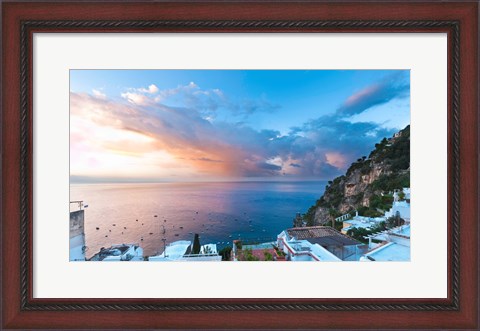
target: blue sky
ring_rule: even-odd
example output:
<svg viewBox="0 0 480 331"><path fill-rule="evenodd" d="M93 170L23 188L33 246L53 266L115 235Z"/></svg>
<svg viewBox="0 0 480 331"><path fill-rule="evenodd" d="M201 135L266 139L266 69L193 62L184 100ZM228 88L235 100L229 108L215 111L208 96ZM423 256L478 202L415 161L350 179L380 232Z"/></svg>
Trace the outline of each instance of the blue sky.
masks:
<svg viewBox="0 0 480 331"><path fill-rule="evenodd" d="M295 179L306 178L329 179L344 172L353 160L363 155L368 155L375 143L410 124L410 76L408 70L70 70L71 107L71 167L73 176L131 178L158 180L186 180L194 178L216 179L251 178Z"/></svg>

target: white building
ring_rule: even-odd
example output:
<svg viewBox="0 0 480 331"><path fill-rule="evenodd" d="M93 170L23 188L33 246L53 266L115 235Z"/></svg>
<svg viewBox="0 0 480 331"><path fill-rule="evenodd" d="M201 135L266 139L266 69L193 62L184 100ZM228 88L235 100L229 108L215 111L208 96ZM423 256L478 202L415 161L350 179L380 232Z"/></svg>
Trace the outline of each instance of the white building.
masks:
<svg viewBox="0 0 480 331"><path fill-rule="evenodd" d="M359 216L357 211L357 213L353 218L349 219L343 221L343 227L340 232L347 235L347 231L353 228L358 228L373 229L377 227L380 223L386 221L386 217L385 216L379 217L371 217Z"/></svg>
<svg viewBox="0 0 480 331"><path fill-rule="evenodd" d="M411 204L406 201L394 201L391 209L384 214L388 218L394 216L398 213L402 219L403 219L407 222L410 222L410 205Z"/></svg>
<svg viewBox="0 0 480 331"><path fill-rule="evenodd" d="M193 245L191 241L180 240L182 241L173 242L166 246L164 252L155 256L151 256L147 259L150 261L162 262L173 261L179 261L183 262L190 261L222 261L222 256L218 255L217 247L216 244L210 244L202 245L199 254L192 254Z"/></svg>
<svg viewBox="0 0 480 331"><path fill-rule="evenodd" d="M369 252L363 255L360 259L360 261L410 261L410 225L404 225L369 236L369 247L372 248ZM374 245L371 240L382 240L381 244Z"/></svg>
<svg viewBox="0 0 480 331"><path fill-rule="evenodd" d="M85 245L84 222L84 209L74 211L70 212L69 231L69 261L85 261Z"/></svg>
<svg viewBox="0 0 480 331"><path fill-rule="evenodd" d="M317 244L312 245L311 243L306 240L287 240L283 232L278 237L279 241L278 244L279 246L287 256L290 261L341 261L340 259L330 252L324 248Z"/></svg>
<svg viewBox="0 0 480 331"><path fill-rule="evenodd" d="M121 244L117 245L114 245L108 248L103 248L97 253L90 258L89 261L111 261L109 262L118 261L143 261L143 249L139 245L135 244Z"/></svg>
<svg viewBox="0 0 480 331"><path fill-rule="evenodd" d="M277 245L287 256L287 260L296 261L356 261L362 253L360 247L362 244L349 236L345 235L330 227L326 226L315 226L309 227L293 228L282 231L277 237Z"/></svg>

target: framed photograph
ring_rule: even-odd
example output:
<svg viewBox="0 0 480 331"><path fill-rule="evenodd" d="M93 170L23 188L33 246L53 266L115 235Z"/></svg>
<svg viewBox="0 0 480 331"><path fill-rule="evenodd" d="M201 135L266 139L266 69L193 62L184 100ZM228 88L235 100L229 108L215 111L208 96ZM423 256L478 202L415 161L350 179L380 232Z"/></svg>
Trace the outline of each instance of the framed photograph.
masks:
<svg viewBox="0 0 480 331"><path fill-rule="evenodd" d="M2 279L1 326L6 329L80 328L84 329L217 328L263 329L286 328L323 329L333 328L478 329L478 2L247 2L28 2L2 2Z"/></svg>

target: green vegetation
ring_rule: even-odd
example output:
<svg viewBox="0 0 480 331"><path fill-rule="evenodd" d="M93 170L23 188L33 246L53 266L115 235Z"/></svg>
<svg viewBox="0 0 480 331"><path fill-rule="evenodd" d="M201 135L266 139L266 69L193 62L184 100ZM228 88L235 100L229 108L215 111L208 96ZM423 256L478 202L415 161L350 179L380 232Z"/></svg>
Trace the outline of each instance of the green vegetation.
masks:
<svg viewBox="0 0 480 331"><path fill-rule="evenodd" d="M192 251L192 254L199 254L200 252L201 247L200 243L199 236L198 234L195 234L194 239Z"/></svg>
<svg viewBox="0 0 480 331"><path fill-rule="evenodd" d="M382 175L370 185L375 190L388 192L405 187L410 187L410 172L404 173L394 173L387 175Z"/></svg>
<svg viewBox="0 0 480 331"><path fill-rule="evenodd" d="M406 126L396 137L390 139L384 138L378 143L368 157L363 156L351 164L345 175L340 176L328 182L323 196L301 216L308 226L316 225L315 215L319 207L323 209L321 215L326 218L327 224L337 217L341 216L340 208L351 207L358 210L359 215L369 217L378 217L383 215L383 211L389 210L393 202L393 197L389 192L406 187L410 187L410 126ZM382 174L362 191L352 196L346 197L344 195L347 183L360 184L359 175L371 174L373 169L379 170ZM369 207L362 206L365 196L369 197ZM405 198L403 193L398 195L401 201ZM335 228L339 227L335 223Z"/></svg>
<svg viewBox="0 0 480 331"><path fill-rule="evenodd" d="M213 252L211 248L207 246L203 248L205 249L204 250L203 253L206 254L212 254Z"/></svg>
<svg viewBox="0 0 480 331"><path fill-rule="evenodd" d="M219 251L219 255L223 256L222 257L222 261L230 261L231 257L232 246L227 246L225 247Z"/></svg>
<svg viewBox="0 0 480 331"><path fill-rule="evenodd" d="M362 206L358 208L358 212L360 216L371 217L378 217L383 216L383 213L379 211L368 207Z"/></svg>
<svg viewBox="0 0 480 331"><path fill-rule="evenodd" d="M315 222L314 219L316 209L319 205L319 201L321 200L317 200L317 203L309 208L307 212L308 213L303 214L302 216L305 221L307 226L313 226Z"/></svg>
<svg viewBox="0 0 480 331"><path fill-rule="evenodd" d="M273 260L273 255L271 253L266 250L265 249L264 254L265 261L273 261L274 259Z"/></svg>
<svg viewBox="0 0 480 331"><path fill-rule="evenodd" d="M347 178L349 176L355 171L359 169L361 173L362 174L366 174L370 171L371 161L369 158L368 161L364 155L363 157L352 163L350 167L348 169L346 174Z"/></svg>
<svg viewBox="0 0 480 331"><path fill-rule="evenodd" d="M405 220L401 218L398 211L395 216L390 217L384 222L380 222L376 227L368 229L364 228L358 228L354 227L348 230L346 234L363 243L367 243L369 239L365 239L364 237L374 233L380 232L386 230L405 224Z"/></svg>
<svg viewBox="0 0 480 331"><path fill-rule="evenodd" d="M282 257L286 255L283 251L278 248L278 246L274 245L272 245L275 251L278 256L282 256Z"/></svg>
<svg viewBox="0 0 480 331"><path fill-rule="evenodd" d="M395 216L393 216L389 217L386 221L386 224L387 228L393 228L405 224L405 220L401 218L399 212L397 212Z"/></svg>
<svg viewBox="0 0 480 331"><path fill-rule="evenodd" d="M368 239L364 238L364 237L377 232L383 231L387 229L386 226L385 222L380 222L380 223L377 227L368 229L364 228L352 228L347 231L347 235L348 235L357 240L363 243L368 243Z"/></svg>
<svg viewBox="0 0 480 331"><path fill-rule="evenodd" d="M369 205L371 209L380 209L385 211L390 209L392 207L393 201L394 200L393 195L389 194L387 195L373 195L369 200Z"/></svg>
<svg viewBox="0 0 480 331"><path fill-rule="evenodd" d="M241 250L242 248L242 242L238 240L236 242L235 240L235 245L237 250Z"/></svg>
<svg viewBox="0 0 480 331"><path fill-rule="evenodd" d="M250 249L244 249L246 250L242 250L243 256L242 260L247 261L259 261L259 258L253 255L252 250Z"/></svg>
<svg viewBox="0 0 480 331"><path fill-rule="evenodd" d="M371 158L376 158L385 160L390 167L391 171L395 172L409 169L410 165L410 126L408 126L400 132L400 137L395 138L395 142L391 145L388 140L384 139L380 144L377 144L375 150L370 154Z"/></svg>
<svg viewBox="0 0 480 331"><path fill-rule="evenodd" d="M343 227L343 221L335 221L335 225L334 228L339 231L341 231L341 230ZM331 222L330 224L326 224L326 225L331 226L332 224Z"/></svg>

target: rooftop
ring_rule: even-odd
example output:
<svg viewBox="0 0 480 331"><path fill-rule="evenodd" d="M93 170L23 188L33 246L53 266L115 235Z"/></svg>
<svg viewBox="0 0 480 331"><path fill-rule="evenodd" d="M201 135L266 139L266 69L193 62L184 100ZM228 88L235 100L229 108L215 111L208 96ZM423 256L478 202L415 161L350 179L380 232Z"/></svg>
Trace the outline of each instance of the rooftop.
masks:
<svg viewBox="0 0 480 331"><path fill-rule="evenodd" d="M143 260L143 251L138 244L120 244L118 245L114 245L108 248L102 247L99 252L92 256L89 260L92 261L122 261L139 260Z"/></svg>
<svg viewBox="0 0 480 331"><path fill-rule="evenodd" d="M207 244L201 246L199 254L191 254L191 247L192 243L189 241L183 240L173 242L166 246L165 251L158 255L149 257L149 261L210 261L214 261L221 260L221 256L217 254L217 249L216 244Z"/></svg>
<svg viewBox="0 0 480 331"><path fill-rule="evenodd" d="M407 226L402 226L400 230L394 233L408 237L410 237L410 227L409 225Z"/></svg>
<svg viewBox="0 0 480 331"><path fill-rule="evenodd" d="M410 261L410 247L398 244L392 242L374 249L365 255L365 258L372 261ZM361 260L366 261L365 259Z"/></svg>
<svg viewBox="0 0 480 331"><path fill-rule="evenodd" d="M323 247L318 244L313 244L307 240L296 240L292 241L285 242L286 246L290 247L294 254L298 254L307 253L315 259L319 261L342 261L338 257L333 254Z"/></svg>
<svg viewBox="0 0 480 331"><path fill-rule="evenodd" d="M287 234L291 237L293 237L298 240L306 240L313 244L326 245L338 245L342 246L347 245L357 245L361 243L358 241L328 226L314 226L312 227L291 228L286 230Z"/></svg>

